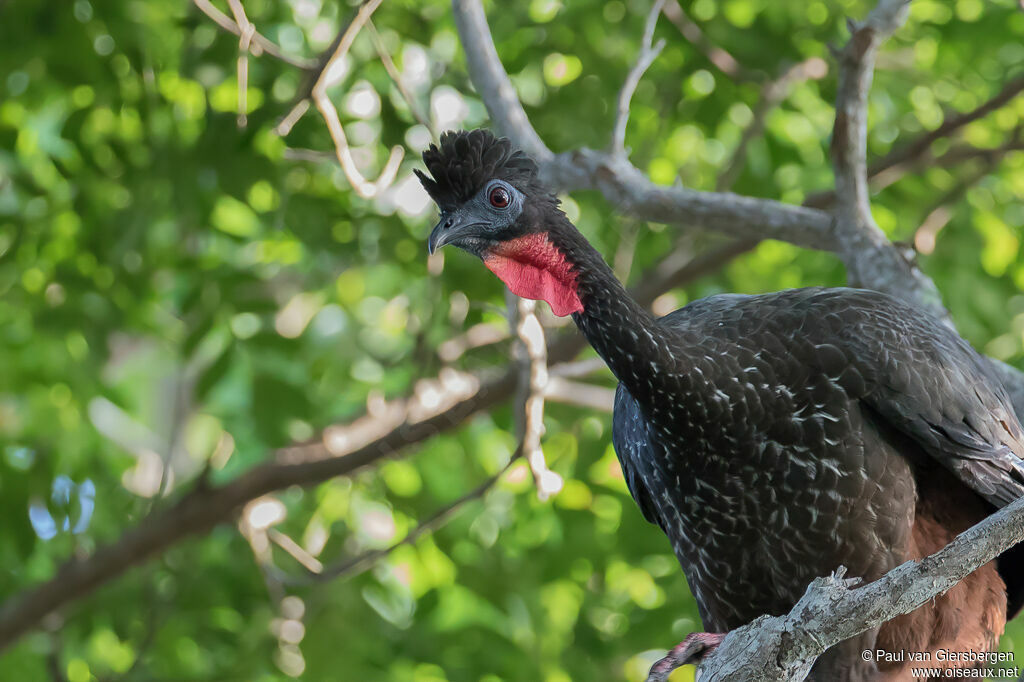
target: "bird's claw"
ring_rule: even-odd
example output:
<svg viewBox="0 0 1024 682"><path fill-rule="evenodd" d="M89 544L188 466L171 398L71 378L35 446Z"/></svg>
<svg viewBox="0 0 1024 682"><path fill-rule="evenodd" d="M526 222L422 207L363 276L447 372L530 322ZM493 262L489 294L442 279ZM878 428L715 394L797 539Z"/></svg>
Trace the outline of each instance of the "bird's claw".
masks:
<svg viewBox="0 0 1024 682"><path fill-rule="evenodd" d="M725 633L701 633L692 633L672 649L668 654L653 665L648 675L647 682L666 682L670 674L677 668L687 664L696 664L700 662L718 646L725 637Z"/></svg>

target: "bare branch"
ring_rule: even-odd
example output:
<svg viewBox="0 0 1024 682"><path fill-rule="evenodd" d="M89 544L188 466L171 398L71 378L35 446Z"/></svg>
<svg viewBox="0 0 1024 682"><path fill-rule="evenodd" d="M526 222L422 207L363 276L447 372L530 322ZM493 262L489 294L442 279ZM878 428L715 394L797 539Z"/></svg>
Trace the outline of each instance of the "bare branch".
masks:
<svg viewBox="0 0 1024 682"><path fill-rule="evenodd" d="M663 12L670 22L674 24L687 41L697 47L718 70L735 80L758 80L759 76L748 71L728 52L715 44L706 36L700 27L688 17L677 0L671 0L664 8Z"/></svg>
<svg viewBox="0 0 1024 682"><path fill-rule="evenodd" d="M248 20L240 0L228 0L229 6L234 16L236 25L240 28L239 53L237 64L238 99L238 112L237 123L239 128L244 128L247 124L248 57L253 37L256 31L255 25Z"/></svg>
<svg viewBox="0 0 1024 682"><path fill-rule="evenodd" d="M522 449L516 451L501 470L486 480L477 487L439 510L418 525L401 539L388 547L369 551L338 563L324 567L318 571L311 570L304 564L308 572L303 578L285 578L285 583L291 585L301 585L332 580L340 578L347 579L365 571L400 547L413 543L425 534L433 533L448 523L469 502L483 498L486 494L518 460Z"/></svg>
<svg viewBox="0 0 1024 682"><path fill-rule="evenodd" d="M665 0L655 0L647 17L639 55L635 64L629 72L618 95L616 119L609 149L610 153L619 155L626 156L625 143L626 130L630 112L630 103L633 95L643 75L664 48L666 43L663 39L652 45L654 30Z"/></svg>
<svg viewBox="0 0 1024 682"><path fill-rule="evenodd" d="M479 0L453 0L453 10L472 79L498 129L539 162L542 179L555 191L597 189L618 209L639 219L674 224L682 224L743 239L777 238L812 249L835 250L837 246L832 233L832 217L821 211L794 206L771 200L749 198L729 193L700 192L680 187L663 187L654 184L627 160L620 157L584 148L555 156L543 143L530 124L499 59Z"/></svg>
<svg viewBox="0 0 1024 682"><path fill-rule="evenodd" d="M354 18L343 32L333 53L326 61L315 82L310 95L325 121L334 144L338 161L349 183L358 195L365 198L373 198L392 184L404 155L404 148L397 145L392 148L388 160L376 181L368 181L357 169L336 109L327 94L328 77L333 65L347 54L359 31L383 0L366 0L358 9Z"/></svg>
<svg viewBox="0 0 1024 682"><path fill-rule="evenodd" d="M730 633L701 666L701 679L710 682L735 682L756 679L768 682L803 680L818 657L829 647L913 610L952 588L972 572L995 558L1024 539L1024 498L1021 498L962 533L941 550L921 560L906 562L872 583L852 589L841 568L834 576L815 579L789 614L776 617L763 617Z"/></svg>
<svg viewBox="0 0 1024 682"><path fill-rule="evenodd" d="M385 69L397 88L415 120L427 129L436 141L437 135L427 116L420 109L413 94L406 87L399 72L385 46L371 19L368 19L366 25L377 53Z"/></svg>
<svg viewBox="0 0 1024 682"><path fill-rule="evenodd" d="M881 0L863 23L850 22L851 38L839 55L839 79L836 107L836 115L831 152L836 181L836 236L839 242L838 253L846 265L850 282L855 286L867 286L917 303L948 322L949 318L934 283L890 243L874 221L869 202L866 156L867 116L867 98L873 76L874 63L879 46L905 22L910 0Z"/></svg>
<svg viewBox="0 0 1024 682"><path fill-rule="evenodd" d="M499 59L480 0L453 0L453 9L455 21L462 45L467 55L467 63L472 81L483 99L494 123L501 134L515 141L521 149L540 163L551 161L553 155L532 127L512 84Z"/></svg>
<svg viewBox="0 0 1024 682"><path fill-rule="evenodd" d="M545 430L543 421L545 393L548 383L547 348L543 329L536 315L536 301L520 298L507 292L510 325L514 328L522 354L520 365L516 400L517 410L517 425L520 435L522 453L527 460L536 485L538 497L543 501L561 490L563 482L560 476L547 467L541 443Z"/></svg>
<svg viewBox="0 0 1024 682"><path fill-rule="evenodd" d="M749 144L763 133L768 114L787 98L795 86L807 80L817 80L825 77L828 72L828 64L819 57L812 57L791 67L777 79L766 83L762 89L761 96L750 123L743 131L741 138L736 148L716 182L716 191L725 191L731 188L742 171L745 163Z"/></svg>
<svg viewBox="0 0 1024 682"><path fill-rule="evenodd" d="M905 22L910 0L882 0L863 24L850 23L852 34L847 46L839 55L840 69L836 109L836 120L832 143L832 161L835 169L839 212L847 232L870 233L873 240L879 238L875 234L878 230L871 217L867 181L866 152L867 120L867 98L873 76L874 63L878 48L883 41Z"/></svg>
<svg viewBox="0 0 1024 682"><path fill-rule="evenodd" d="M311 70L317 66L315 60L311 60L293 57L284 54L277 45L258 32L253 31L250 44L250 50L255 57L264 52L272 57L292 66L306 71ZM234 21L215 7L207 0L193 0L194 5L201 11L209 17L222 29L237 36L241 36L242 31Z"/></svg>

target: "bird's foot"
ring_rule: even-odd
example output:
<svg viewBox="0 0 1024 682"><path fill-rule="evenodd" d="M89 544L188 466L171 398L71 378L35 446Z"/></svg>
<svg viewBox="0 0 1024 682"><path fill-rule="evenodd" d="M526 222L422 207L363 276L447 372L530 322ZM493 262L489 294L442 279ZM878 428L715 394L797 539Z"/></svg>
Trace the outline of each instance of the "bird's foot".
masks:
<svg viewBox="0 0 1024 682"><path fill-rule="evenodd" d="M673 671L682 665L699 663L719 645L725 637L726 633L711 633L701 632L690 634L664 657L655 663L650 670L647 682L665 682Z"/></svg>

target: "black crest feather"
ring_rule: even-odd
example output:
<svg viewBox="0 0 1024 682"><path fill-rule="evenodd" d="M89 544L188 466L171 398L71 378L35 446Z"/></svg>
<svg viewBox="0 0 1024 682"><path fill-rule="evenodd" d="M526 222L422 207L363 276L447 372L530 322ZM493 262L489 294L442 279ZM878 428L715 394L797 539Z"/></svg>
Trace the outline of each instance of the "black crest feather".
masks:
<svg viewBox="0 0 1024 682"><path fill-rule="evenodd" d="M490 180L495 178L507 181L525 192L536 181L537 167L536 163L517 148L506 138L498 138L488 130L478 129L470 131L450 131L442 134L439 146L432 145L421 155L432 179L418 170L414 171L426 191L443 211L452 210L470 199Z"/></svg>

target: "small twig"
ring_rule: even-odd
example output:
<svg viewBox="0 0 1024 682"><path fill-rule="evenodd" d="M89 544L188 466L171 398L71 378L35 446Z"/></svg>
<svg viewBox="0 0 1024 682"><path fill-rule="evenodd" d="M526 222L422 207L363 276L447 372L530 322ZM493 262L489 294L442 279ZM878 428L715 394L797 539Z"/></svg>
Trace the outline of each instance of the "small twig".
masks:
<svg viewBox="0 0 1024 682"><path fill-rule="evenodd" d="M304 161L317 163L321 163L327 161L336 161L336 154L332 152L320 150L290 147L286 147L282 157L288 160ZM303 101L308 104L308 99Z"/></svg>
<svg viewBox="0 0 1024 682"><path fill-rule="evenodd" d="M508 293L507 297L509 304L510 322L518 339L522 354L516 399L518 428L523 454L526 458L535 482L539 499L545 500L561 490L563 482L558 474L547 467L541 444L545 429L543 421L544 415L545 394L548 384L548 352L543 329L536 315L536 301L520 298Z"/></svg>
<svg viewBox="0 0 1024 682"><path fill-rule="evenodd" d="M667 19L676 26L685 39L698 48L717 69L735 80L761 80L760 76L747 70L728 52L710 41L699 26L688 17L677 0L672 0L665 5L663 12Z"/></svg>
<svg viewBox="0 0 1024 682"><path fill-rule="evenodd" d="M254 527L250 522L250 516L248 512L254 503L252 500L243 510L238 519L237 523L239 531L249 544L255 560L263 576L270 600L278 604L285 594L280 576L280 571L276 566L273 559L268 532L269 527Z"/></svg>
<svg viewBox="0 0 1024 682"><path fill-rule="evenodd" d="M872 188L877 191L888 187L915 170L935 167L948 168L977 159L987 162L991 162L1000 158L1009 152L1024 150L1024 144L1020 137L1024 127L1018 127L1009 141L996 147L976 147L972 145L963 144L952 146L944 153L938 156L933 155L930 148L925 148L919 157L912 158L872 175L871 168L875 165L869 166L869 180Z"/></svg>
<svg viewBox="0 0 1024 682"><path fill-rule="evenodd" d="M316 61L293 57L284 54L276 44L259 33L254 31L251 39L250 50L254 56L259 56L264 53L294 67L307 71L316 67ZM232 19L212 5L208 0L192 0L195 6L214 21L220 28L237 36L241 36L242 31Z"/></svg>
<svg viewBox="0 0 1024 682"><path fill-rule="evenodd" d="M546 399L551 401L588 408L608 413L613 412L615 390L605 387L582 382L568 380L560 377L551 377L545 389L544 395Z"/></svg>
<svg viewBox="0 0 1024 682"><path fill-rule="evenodd" d="M503 468L471 491L440 509L408 533L400 540L385 548L372 550L332 565L325 566L318 572L312 571L307 567L307 574L301 577L283 577L286 585L301 585L328 581L340 578L346 579L364 572L400 547L413 543L422 535L434 532L448 523L467 503L481 498L494 486L519 458L521 449L515 452Z"/></svg>
<svg viewBox="0 0 1024 682"><path fill-rule="evenodd" d="M375 197L393 182L405 153L402 146L393 147L386 163L377 180L370 182L360 173L351 154L350 148L336 109L327 94L327 76L333 65L347 54L360 30L383 0L366 0L358 9L354 18L343 32L333 53L326 61L312 88L311 97L324 119L334 144L338 161L349 183L358 195L365 198Z"/></svg>
<svg viewBox="0 0 1024 682"><path fill-rule="evenodd" d="M871 174L877 174L877 168L882 167L889 168L899 165L924 154L935 141L950 136L970 123L984 117L1007 104L1024 91L1024 75L1020 75L1006 82L997 94L970 111L946 116L938 127L905 145L897 147L882 158L872 164Z"/></svg>
<svg viewBox="0 0 1024 682"><path fill-rule="evenodd" d="M229 6L234 16L236 25L240 28L239 53L237 64L238 98L238 115L237 122L239 129L247 126L247 92L248 70L248 55L250 51L252 39L256 31L255 25L248 20L240 0L228 0Z"/></svg>
<svg viewBox="0 0 1024 682"><path fill-rule="evenodd" d="M975 172L958 182L955 186L945 193L927 210L926 215L914 234L914 247L917 252L924 254L929 254L933 252L936 244L938 234L952 218L953 214L952 206L964 196L968 190L993 171L1001 157L997 156L989 156Z"/></svg>
<svg viewBox="0 0 1024 682"><path fill-rule="evenodd" d="M986 150L980 150L974 147L955 147L936 159L930 152L932 144L940 139L951 137L965 126L1006 105L1024 90L1024 76L1007 82L996 95L969 112L957 113L945 118L939 127L917 137L870 164L867 171L873 187L882 188L894 183L917 166L934 163L945 166L961 161L975 154L984 154ZM834 190L807 196L804 206L824 209L832 207L836 196ZM1010 151L1018 149L1020 145L1012 145L997 149Z"/></svg>
<svg viewBox="0 0 1024 682"><path fill-rule="evenodd" d="M285 116L281 120L275 128L275 133L281 137L286 137L291 131L294 126L308 110L310 106L310 101L307 96L298 100Z"/></svg>
<svg viewBox="0 0 1024 682"><path fill-rule="evenodd" d="M827 75L828 65L822 58L812 57L788 68L778 79L768 82L763 86L760 99L754 111L751 122L743 131L739 143L716 182L716 191L725 191L731 188L744 168L750 143L763 133L768 114L787 97L796 85L808 80L818 80Z"/></svg>
<svg viewBox="0 0 1024 682"><path fill-rule="evenodd" d="M368 19L366 26L377 53L386 71L396 86L415 120L422 125L430 132L433 139L437 140L437 134L428 118L420 109L414 96L405 85L398 70L384 44L371 19Z"/></svg>
<svg viewBox="0 0 1024 682"><path fill-rule="evenodd" d="M652 45L654 31L665 0L655 0L647 17L641 44L641 50L636 62L629 72L618 95L617 112L611 141L609 149L612 154L626 156L625 143L626 129L630 112L630 103L633 95L643 75L666 45L664 38Z"/></svg>
<svg viewBox="0 0 1024 682"><path fill-rule="evenodd" d="M317 574L323 572L323 564L288 535L271 527L268 531L268 538L280 547L307 570L311 573Z"/></svg>

